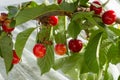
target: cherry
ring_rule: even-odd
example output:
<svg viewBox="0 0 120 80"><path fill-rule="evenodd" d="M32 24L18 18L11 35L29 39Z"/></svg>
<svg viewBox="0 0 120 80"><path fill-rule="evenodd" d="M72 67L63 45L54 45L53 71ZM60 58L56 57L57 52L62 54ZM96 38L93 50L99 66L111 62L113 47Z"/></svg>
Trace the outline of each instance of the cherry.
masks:
<svg viewBox="0 0 120 80"><path fill-rule="evenodd" d="M90 5L90 11L94 11L95 12L95 14L98 14L99 15L102 12L102 7L101 7L101 4L98 1L93 1L92 4ZM94 4L98 5L98 6L93 5ZM100 7L99 7L100 6Z"/></svg>
<svg viewBox="0 0 120 80"><path fill-rule="evenodd" d="M35 45L33 49L33 54L38 58L43 58L45 56L46 52L46 48L43 44L39 43Z"/></svg>
<svg viewBox="0 0 120 80"><path fill-rule="evenodd" d="M82 49L83 45L82 41L77 39L71 39L68 44L69 48L71 52L78 52Z"/></svg>
<svg viewBox="0 0 120 80"><path fill-rule="evenodd" d="M10 28L10 24L11 20L5 20L2 24L2 28L5 32L9 33L13 31L15 29L11 27Z"/></svg>
<svg viewBox="0 0 120 80"><path fill-rule="evenodd" d="M58 43L60 44L56 44L54 50L55 48L55 53L59 55L64 55L66 52L66 45L64 44Z"/></svg>
<svg viewBox="0 0 120 80"><path fill-rule="evenodd" d="M13 50L13 57L12 64L16 64L19 63L20 59L17 55L15 50Z"/></svg>
<svg viewBox="0 0 120 80"><path fill-rule="evenodd" d="M0 16L0 20L1 22L5 21L8 17L8 14L4 13L1 13Z"/></svg>
<svg viewBox="0 0 120 80"><path fill-rule="evenodd" d="M116 15L114 11L113 10L109 10L103 13L105 14L102 15L102 19L103 23L110 25L111 24L115 22L116 20Z"/></svg>
<svg viewBox="0 0 120 80"><path fill-rule="evenodd" d="M59 5L62 1L63 0L57 0L57 2Z"/></svg>
<svg viewBox="0 0 120 80"><path fill-rule="evenodd" d="M51 26L56 26L58 23L58 17L56 16L50 16L49 19L49 24L53 25Z"/></svg>

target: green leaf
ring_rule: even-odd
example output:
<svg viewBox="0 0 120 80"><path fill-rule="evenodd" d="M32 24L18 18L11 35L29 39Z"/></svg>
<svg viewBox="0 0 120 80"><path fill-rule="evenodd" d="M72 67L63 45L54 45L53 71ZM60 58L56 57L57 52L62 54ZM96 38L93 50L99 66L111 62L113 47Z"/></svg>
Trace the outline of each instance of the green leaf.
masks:
<svg viewBox="0 0 120 80"><path fill-rule="evenodd" d="M66 41L66 24L65 26L66 23L65 16L60 16L58 17L59 19L59 24L53 28L54 30L54 34L55 42L58 43L64 43L65 45Z"/></svg>
<svg viewBox="0 0 120 80"><path fill-rule="evenodd" d="M110 72L106 72L104 75L104 80L114 80L113 76Z"/></svg>
<svg viewBox="0 0 120 80"><path fill-rule="evenodd" d="M1 48L0 49L0 57L4 57L2 55Z"/></svg>
<svg viewBox="0 0 120 80"><path fill-rule="evenodd" d="M29 1L31 2L26 2L22 4L21 8L22 10L26 8L38 7L37 6L39 5L34 1Z"/></svg>
<svg viewBox="0 0 120 80"><path fill-rule="evenodd" d="M88 73L81 74L80 76L80 80L97 80L97 74L91 73L88 72Z"/></svg>
<svg viewBox="0 0 120 80"><path fill-rule="evenodd" d="M120 80L120 76L119 75L118 80Z"/></svg>
<svg viewBox="0 0 120 80"><path fill-rule="evenodd" d="M16 20L12 20L10 24L10 27L14 28L16 23Z"/></svg>
<svg viewBox="0 0 120 80"><path fill-rule="evenodd" d="M55 36L55 42L57 43L61 43L65 44L66 42L66 36L64 32L60 33L55 34L54 38Z"/></svg>
<svg viewBox="0 0 120 80"><path fill-rule="evenodd" d="M41 26L42 27L38 34L37 35L37 40L36 38L38 44L39 43L44 43L44 41L49 41L50 36L49 38L50 35L51 27Z"/></svg>
<svg viewBox="0 0 120 80"><path fill-rule="evenodd" d="M66 10L67 11L72 12L76 9L76 5L73 3L68 3L63 1L60 5L60 7L62 10Z"/></svg>
<svg viewBox="0 0 120 80"><path fill-rule="evenodd" d="M115 43L117 44L112 44L108 51L107 55L108 61L114 64L116 64L120 62L120 49L119 51L120 47L120 42Z"/></svg>
<svg viewBox="0 0 120 80"><path fill-rule="evenodd" d="M90 0L80 0L80 5L85 6L88 4L86 3Z"/></svg>
<svg viewBox="0 0 120 80"><path fill-rule="evenodd" d="M107 27L118 36L120 36L120 29L115 28L112 26Z"/></svg>
<svg viewBox="0 0 120 80"><path fill-rule="evenodd" d="M7 7L8 9L9 14L8 12L8 18L10 19L15 17L18 11L18 8L14 6L9 6Z"/></svg>
<svg viewBox="0 0 120 80"><path fill-rule="evenodd" d="M54 63L54 55L53 46L45 46L47 47L47 51L45 56L43 58L39 58L37 59L37 63L41 71L41 75L49 71Z"/></svg>
<svg viewBox="0 0 120 80"><path fill-rule="evenodd" d="M27 22L27 21L35 18L42 15L52 11L58 10L61 9L57 6L59 5L52 4L54 5L49 5L47 6L43 4L40 5L36 7L28 8L27 8L23 10L21 10L15 18L16 20L16 25L19 25L25 22ZM34 11L34 15L33 13Z"/></svg>
<svg viewBox="0 0 120 80"><path fill-rule="evenodd" d="M55 61L54 65L53 66L54 69L61 69L64 73L68 73L72 68L76 68L75 67L80 65L81 63L82 65L83 57L83 56L79 54L75 54L75 55L68 56L66 57L60 58L56 60Z"/></svg>
<svg viewBox="0 0 120 80"><path fill-rule="evenodd" d="M13 44L12 40L8 35L7 37L7 33L6 35L2 35L2 37L0 41L0 47L2 54L2 55L4 59L6 69L6 73L7 73L11 70L12 64L13 55L12 52L13 48Z"/></svg>
<svg viewBox="0 0 120 80"><path fill-rule="evenodd" d="M15 44L15 48L16 52L20 59L22 54L22 53L28 39L30 35L34 30L36 28L28 28L30 29L26 29L25 31L19 33L17 36Z"/></svg>
<svg viewBox="0 0 120 80"><path fill-rule="evenodd" d="M107 61L107 54L110 47L112 43L113 42L111 42L107 39L103 39L100 47L99 62L101 68L103 68L103 64L104 66Z"/></svg>
<svg viewBox="0 0 120 80"><path fill-rule="evenodd" d="M53 67L55 70L59 69L63 71L65 74L67 76L74 80L77 80L79 78L80 72L81 67L83 62L83 55L79 55L82 53L78 54L76 54L69 56L64 57L56 59L54 64Z"/></svg>
<svg viewBox="0 0 120 80"><path fill-rule="evenodd" d="M78 23L74 21L73 21L69 24L68 29L68 31L67 29L69 36L71 36L73 38L77 38L77 37L79 34L81 30L81 29Z"/></svg>
<svg viewBox="0 0 120 80"><path fill-rule="evenodd" d="M26 6L29 8L36 7L39 5L34 1L30 1Z"/></svg>
<svg viewBox="0 0 120 80"><path fill-rule="evenodd" d="M84 23L87 21L88 23L89 21L89 27L94 27L95 25L101 29L101 30L105 30L104 29L99 23L98 25L97 19L96 21L93 17L94 13L92 12L77 12L79 13L75 13L72 18L72 20L78 22L78 20L81 26L83 25L83 30L84 28L84 26L88 26L88 24ZM90 26L90 24L91 24L91 25Z"/></svg>
<svg viewBox="0 0 120 80"><path fill-rule="evenodd" d="M91 36L88 44L86 48L84 58L85 56L85 61L90 71L96 73L100 70L99 69L98 65L99 67L98 62L98 58L100 46L101 40L102 32L97 30L97 31L94 32ZM97 56L96 57L96 55L97 55Z"/></svg>
<svg viewBox="0 0 120 80"><path fill-rule="evenodd" d="M118 38L115 33L108 28L106 26L105 30L107 34L108 38L111 42L115 43L117 38Z"/></svg>

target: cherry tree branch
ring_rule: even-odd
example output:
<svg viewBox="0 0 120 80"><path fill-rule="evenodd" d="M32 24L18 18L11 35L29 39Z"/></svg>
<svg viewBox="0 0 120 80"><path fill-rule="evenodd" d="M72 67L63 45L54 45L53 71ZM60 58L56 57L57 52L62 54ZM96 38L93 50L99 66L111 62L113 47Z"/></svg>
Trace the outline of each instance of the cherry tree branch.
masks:
<svg viewBox="0 0 120 80"><path fill-rule="evenodd" d="M58 10L50 12L47 13L37 17L36 20L43 21L44 19L42 18L48 18L50 16L54 16L52 15L59 16L68 16L70 19L72 16L72 14L76 12L90 12L90 8L79 7L72 13L73 12L70 12L62 10ZM120 18L117 17L116 22L116 23L120 24ZM100 17L101 17L101 16L100 15Z"/></svg>

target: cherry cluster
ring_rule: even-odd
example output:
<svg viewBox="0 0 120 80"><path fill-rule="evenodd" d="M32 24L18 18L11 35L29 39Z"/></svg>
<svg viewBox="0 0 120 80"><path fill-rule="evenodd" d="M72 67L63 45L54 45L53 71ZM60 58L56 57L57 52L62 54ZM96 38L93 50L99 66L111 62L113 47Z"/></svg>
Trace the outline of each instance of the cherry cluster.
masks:
<svg viewBox="0 0 120 80"><path fill-rule="evenodd" d="M80 51L82 49L83 45L82 41L77 39L71 39L68 44L68 46L71 52L76 53ZM46 49L45 45L41 43L39 43L35 44L35 46L33 48L33 54L38 58L43 58L46 54ZM55 53L58 55L63 55L67 53L67 48L65 44L61 43L57 43L54 48ZM56 16L50 16L49 19L49 21L48 21L51 26L56 26L58 23L58 17Z"/></svg>
<svg viewBox="0 0 120 80"><path fill-rule="evenodd" d="M4 13L1 13L0 16L0 23L2 26L3 31L7 33L11 33L14 29L11 25L10 27L11 20L9 19L8 18L8 14Z"/></svg>
<svg viewBox="0 0 120 80"><path fill-rule="evenodd" d="M93 11L94 11L94 13L98 15L102 15L102 19L103 23L109 25L113 24L116 20L116 15L114 11L112 10L108 10L103 13L102 14L103 10L102 6L99 1L93 1L90 6L90 10Z"/></svg>
<svg viewBox="0 0 120 80"><path fill-rule="evenodd" d="M10 26L11 21L12 20L8 19L8 14L4 13L1 13L0 16L0 25L3 27L1 27L3 31L7 33L11 33L14 29L14 28ZM12 64L16 64L19 63L20 59L17 55L15 50L13 50L13 55Z"/></svg>

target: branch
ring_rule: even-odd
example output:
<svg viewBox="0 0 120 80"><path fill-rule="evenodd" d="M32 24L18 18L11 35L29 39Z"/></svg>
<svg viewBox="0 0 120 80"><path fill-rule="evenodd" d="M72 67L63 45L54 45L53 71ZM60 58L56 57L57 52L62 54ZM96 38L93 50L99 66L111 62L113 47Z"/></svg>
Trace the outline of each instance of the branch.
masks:
<svg viewBox="0 0 120 80"><path fill-rule="evenodd" d="M69 16L67 17L71 18L73 13L77 12L90 12L90 8L79 7L72 13L73 12L63 11L65 10L60 10L49 12L40 16L39 16L35 19L38 20L38 21L44 23L48 23L45 21L48 21L49 16L54 16L52 15L57 16ZM116 23L120 24L120 18L117 18L116 21ZM100 15L100 17L101 17L101 16Z"/></svg>
<svg viewBox="0 0 120 80"><path fill-rule="evenodd" d="M120 24L120 18L117 18L116 21L116 23Z"/></svg>

